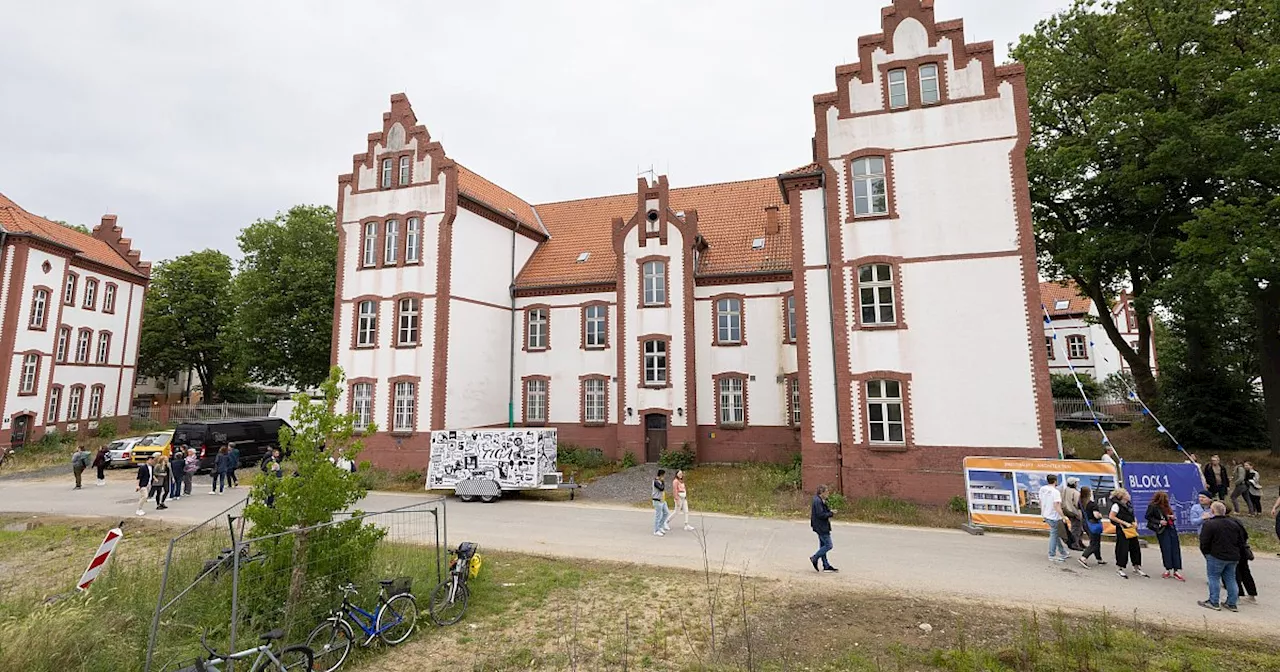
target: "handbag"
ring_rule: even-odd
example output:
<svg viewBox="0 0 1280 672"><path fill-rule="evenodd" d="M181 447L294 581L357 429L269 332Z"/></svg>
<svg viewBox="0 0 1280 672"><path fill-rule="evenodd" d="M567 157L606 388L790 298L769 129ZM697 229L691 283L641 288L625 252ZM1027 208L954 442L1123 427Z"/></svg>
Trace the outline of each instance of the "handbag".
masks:
<svg viewBox="0 0 1280 672"><path fill-rule="evenodd" d="M1242 557L1247 561L1253 561L1255 557L1251 547L1248 543L1245 543L1242 549Z"/></svg>
<svg viewBox="0 0 1280 672"><path fill-rule="evenodd" d="M1126 539L1134 539L1139 536L1138 531L1136 527L1124 527L1120 529Z"/></svg>
<svg viewBox="0 0 1280 672"><path fill-rule="evenodd" d="M1094 522L1088 523L1088 528L1089 532L1093 535L1101 535L1103 532L1103 525L1099 522Z"/></svg>

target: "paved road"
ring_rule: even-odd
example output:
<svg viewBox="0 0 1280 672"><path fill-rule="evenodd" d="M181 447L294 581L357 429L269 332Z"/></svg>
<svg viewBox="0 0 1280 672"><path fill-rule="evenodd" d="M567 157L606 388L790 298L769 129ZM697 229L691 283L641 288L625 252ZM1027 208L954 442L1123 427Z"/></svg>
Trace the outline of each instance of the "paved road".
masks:
<svg viewBox="0 0 1280 672"><path fill-rule="evenodd" d="M1243 629L1255 635L1280 634L1280 558L1260 556L1253 564L1262 604L1242 604L1239 614L1210 612L1194 604L1206 593L1204 563L1196 550L1185 548L1187 583L1159 579L1160 559L1157 547L1143 549L1147 567L1156 578L1122 580L1110 566L1085 571L1072 561L1065 566L1046 562L1044 539L1003 533L974 537L958 531L859 524L836 524L833 534L836 548L831 557L841 573L817 575L806 562L817 542L804 522L713 515L695 516L694 525L704 532L713 569L724 560L727 571L774 578L836 584L843 588L860 588L926 597L941 596L994 604L1100 612L1103 607L1122 618L1132 618L1135 608L1142 619L1193 627ZM676 529L665 538L651 536L652 512L626 507L509 500L493 504L464 504L451 499L447 506L450 541L471 540L490 548L553 556L622 561L701 570L704 557L696 534ZM115 472L108 486L72 491L65 480L0 482L0 510L125 518L133 514L135 495L127 473ZM147 517L182 522L202 520L231 504L238 495L209 496L202 491L162 512L148 511ZM385 510L424 499L415 495L374 492L360 505L367 511ZM1104 545L1104 558L1112 555L1112 544Z"/></svg>

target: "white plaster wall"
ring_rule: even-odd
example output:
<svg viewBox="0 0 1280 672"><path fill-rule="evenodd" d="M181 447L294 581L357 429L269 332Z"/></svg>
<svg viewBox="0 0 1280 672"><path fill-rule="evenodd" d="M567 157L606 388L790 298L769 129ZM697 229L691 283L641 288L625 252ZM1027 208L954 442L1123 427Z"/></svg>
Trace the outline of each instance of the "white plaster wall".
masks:
<svg viewBox="0 0 1280 672"><path fill-rule="evenodd" d="M446 428L466 428L507 423L508 418L511 312L454 299L450 304L446 412L445 424ZM517 406L517 423L520 416Z"/></svg>
<svg viewBox="0 0 1280 672"><path fill-rule="evenodd" d="M672 411L671 426L687 426L690 421L689 414L675 415L674 409L687 408L686 389L686 368L684 306L685 298L683 288L693 280L686 276L683 260L684 245L683 236L676 226L668 225L668 245L661 245L658 238L648 238L644 247L639 246L639 235L634 228L628 231L623 248L623 277L619 283L620 309L627 311L627 332L624 346L627 386L620 392L624 398L624 406L636 409L635 415L624 420L627 425L639 425L642 421L640 409L658 408ZM647 334L671 335L668 363L670 388L639 389L641 370L641 347L637 337ZM638 259L649 255L663 255L671 257L668 263L668 288L669 308L637 308L641 280Z"/></svg>
<svg viewBox="0 0 1280 672"><path fill-rule="evenodd" d="M19 353L29 350L36 350L48 354L52 354L52 345L57 334L58 312L61 302L66 259L36 249L28 248L25 277L21 278L11 289L12 296L19 301L18 322L11 326L15 331L14 352ZM46 330L38 331L29 329L35 285L47 286L52 289L45 313ZM51 269L47 274L41 267L47 260L51 265ZM77 269L82 274L79 289L83 289L83 272ZM77 292L77 304L82 298L82 293ZM98 289L100 302L102 284ZM64 313L64 324L67 318Z"/></svg>
<svg viewBox="0 0 1280 672"><path fill-rule="evenodd" d="M824 189L816 188L803 191L799 194L801 206L802 230L801 237L803 266L810 267L826 264L828 259L827 225L825 219L826 212Z"/></svg>
<svg viewBox="0 0 1280 672"><path fill-rule="evenodd" d="M777 383L779 375L796 372L797 346L783 342L784 300L781 294L791 290L792 282L776 282L718 286L696 287L694 313L696 364L697 421L700 426L718 424L716 413L716 388L712 376L726 372L739 372L754 376L756 380L748 380L748 419L751 426L783 426L787 424L786 382ZM745 330L746 344L741 346L714 346L713 297L725 293L744 295Z"/></svg>
<svg viewBox="0 0 1280 672"><path fill-rule="evenodd" d="M387 431L392 392L388 379L402 375L420 376L421 380L417 395L418 413L416 419L417 428L423 432L429 427L431 407L431 387L435 341L435 302L430 300L420 302L420 347L407 349L393 348L395 321L394 302L388 299L379 301L379 328L376 348L355 349L351 347L355 304L342 303L335 318L339 320L338 365L342 367L346 378L369 377L376 379L374 395L374 420L382 431ZM337 404L340 409L347 409L347 390L344 385Z"/></svg>
<svg viewBox="0 0 1280 672"><path fill-rule="evenodd" d="M355 199L347 197L352 192L349 186L344 191L344 219L351 221L370 216L380 216L386 213L419 210L426 212L440 212L444 211L446 176L440 175L437 184L428 184L432 169L430 155L424 155L422 160L414 158L410 186L357 194ZM381 157L389 148L375 144L373 169L357 166L356 183L362 190L376 189L379 185ZM403 146L410 149L417 149L417 138L411 140ZM398 162L392 179L398 180ZM400 147L392 147L389 151L397 151Z"/></svg>
<svg viewBox="0 0 1280 672"><path fill-rule="evenodd" d="M835 159L858 149L869 147L886 147L897 150L1017 136L1017 128L1012 86L1006 82L997 86L999 97L950 104L934 107L843 119L839 119L836 106L828 107L827 116L829 158Z"/></svg>
<svg viewBox="0 0 1280 672"><path fill-rule="evenodd" d="M1087 342L1092 339L1092 326L1082 318L1054 318L1052 325L1045 325L1045 336L1053 336L1055 331L1057 335L1054 344L1054 356L1049 362L1051 373L1060 374L1068 374L1072 365L1078 372L1087 373L1097 379L1096 368L1095 349L1092 345L1088 347L1088 357L1081 359L1069 359L1067 340L1068 336L1081 335L1085 337Z"/></svg>
<svg viewBox="0 0 1280 672"><path fill-rule="evenodd" d="M451 295L463 297L500 305L510 305L510 286L513 280L512 271L512 238L515 237L517 245L516 274L522 265L518 254L524 251L519 244L519 240L532 241L476 214L460 208L452 228Z"/></svg>
<svg viewBox="0 0 1280 672"><path fill-rule="evenodd" d="M901 268L907 330L853 331L849 339L852 371L891 370L911 373L911 420L917 445L1031 448L1039 443L1021 271L1018 257L906 264ZM975 313L971 302L957 300L956 287L982 288L982 309ZM865 401L860 393L853 419L860 435ZM1035 347L1043 347L1037 333Z"/></svg>
<svg viewBox="0 0 1280 672"><path fill-rule="evenodd" d="M52 356L42 355L37 376L35 396L19 396L23 355L16 352L8 364L10 368L8 389L5 393L6 399L4 410L3 426L7 428L13 415L20 413L34 413L36 417L32 427L44 424L46 395L49 379Z"/></svg>
<svg viewBox="0 0 1280 672"><path fill-rule="evenodd" d="M61 306L62 313L61 324L72 327L73 337L80 328L87 327L95 331L90 354L90 361L96 361L97 331L107 330L112 333L110 364L120 364L125 351L127 325L129 339L136 339L141 323L141 305L143 292L140 286L86 270L73 264L69 270L79 275L76 293L76 305ZM115 314L107 314L102 311L105 288L108 281L117 284ZM95 311L82 308L86 279L97 279ZM55 310L60 304L63 295L65 278L59 274ZM133 292L133 304L131 313L129 296L131 286L137 288ZM56 330L51 330L51 343L56 344ZM130 365L136 361L136 355L129 361Z"/></svg>
<svg viewBox="0 0 1280 672"><path fill-rule="evenodd" d="M515 418L519 423L523 408L523 390L521 378L530 375L545 375L550 377L550 401L548 422L580 424L581 375L597 374L609 377L607 385L606 418L609 423L616 423L617 365L617 301L614 293L591 293L521 298L517 300L515 399ZM602 350L585 350L581 349L582 319L582 304L601 300L608 304L608 347ZM526 352L522 350L524 339L524 308L534 304L550 306L551 331L550 350L538 352ZM504 404L508 394L504 387L502 397Z"/></svg>
<svg viewBox="0 0 1280 672"><path fill-rule="evenodd" d="M438 233L444 214L438 213L423 217L422 264L381 269L377 268L360 269L363 236L362 225L357 222L343 223L346 244L343 253L343 284L342 291L344 300L363 295L391 296L403 292L419 292L430 295L437 292L437 271L440 255ZM382 236L385 227L379 227L379 259L382 253Z"/></svg>
<svg viewBox="0 0 1280 672"><path fill-rule="evenodd" d="M952 41L948 38L940 38L936 46L929 48L927 31L919 21L912 17L900 22L893 37L893 53L889 54L882 48L875 49L871 54L871 63L862 63L861 67L870 69L873 75L871 83L863 84L859 78L854 78L849 85L850 102L853 112L871 112L884 109L882 81L880 65L891 62L908 60L931 55L943 56L942 63L947 72L949 98L956 99L982 95L985 91L983 74L980 60L971 60L963 67L957 68L953 56Z"/></svg>

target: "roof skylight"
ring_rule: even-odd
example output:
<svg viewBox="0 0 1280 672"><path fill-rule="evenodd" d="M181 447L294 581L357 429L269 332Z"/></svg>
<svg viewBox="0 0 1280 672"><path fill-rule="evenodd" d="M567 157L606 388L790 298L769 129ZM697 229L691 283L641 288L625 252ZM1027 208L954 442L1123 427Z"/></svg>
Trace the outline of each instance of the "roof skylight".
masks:
<svg viewBox="0 0 1280 672"><path fill-rule="evenodd" d="M763 250L765 246L765 237L754 238L751 245L751 250Z"/></svg>
<svg viewBox="0 0 1280 672"><path fill-rule="evenodd" d="M590 255L590 251L584 251L579 254L576 259L576 263L581 263L587 261Z"/></svg>
<svg viewBox="0 0 1280 672"><path fill-rule="evenodd" d="M1055 302L1054 307L1055 310L1065 310L1069 308L1070 304L1070 299L1060 299Z"/></svg>

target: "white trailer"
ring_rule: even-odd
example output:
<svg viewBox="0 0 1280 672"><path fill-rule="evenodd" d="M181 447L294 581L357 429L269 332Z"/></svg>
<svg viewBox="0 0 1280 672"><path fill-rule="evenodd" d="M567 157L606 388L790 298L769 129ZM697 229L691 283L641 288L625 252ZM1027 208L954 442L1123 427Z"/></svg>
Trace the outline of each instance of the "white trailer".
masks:
<svg viewBox="0 0 1280 672"><path fill-rule="evenodd" d="M516 429L485 429L443 430L431 432L429 461L426 486L427 490L453 490L463 502L469 502L477 498L486 503L497 500L503 491L546 490L565 488L577 488L576 484L563 482L562 474L557 469L557 429L520 428Z"/></svg>

